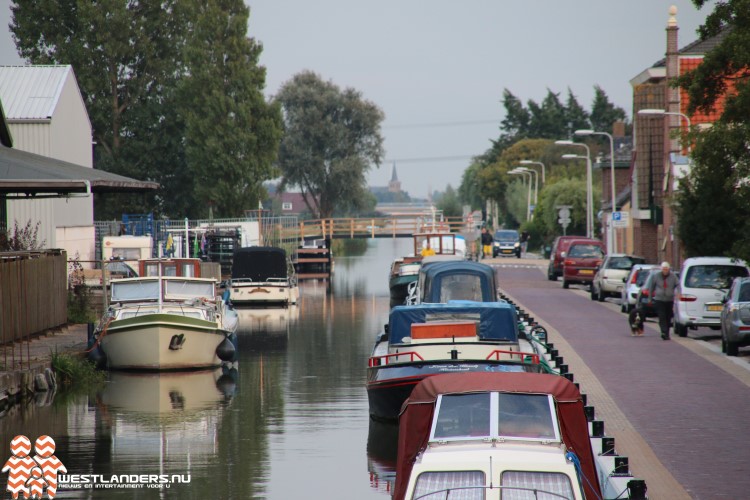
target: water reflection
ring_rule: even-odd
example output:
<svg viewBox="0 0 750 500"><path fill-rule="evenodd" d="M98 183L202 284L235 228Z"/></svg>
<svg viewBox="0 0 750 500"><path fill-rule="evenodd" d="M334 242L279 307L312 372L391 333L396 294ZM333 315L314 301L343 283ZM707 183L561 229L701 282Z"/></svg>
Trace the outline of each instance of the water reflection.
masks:
<svg viewBox="0 0 750 500"><path fill-rule="evenodd" d="M283 350L287 348L290 331L296 324L299 314L299 305L289 305L285 307L265 308L236 308L239 318L239 323L237 332L239 349L262 350Z"/></svg>
<svg viewBox="0 0 750 500"><path fill-rule="evenodd" d="M6 447L14 435L24 434L33 439L42 434L53 436L58 445L56 453L71 473L124 474L191 474L191 483L162 491L113 490L86 492L58 491L58 498L203 498L282 499L293 498L360 499L386 499L395 452L390 459L393 429L372 432L365 387L367 361L376 335L388 318L388 271L392 259L409 252L411 240L371 240L363 257L338 257L331 287L324 281L300 282L300 302L296 307L275 309L240 309L238 362L232 375L216 371L182 374L139 375L113 372L106 388L98 394L67 399L56 398L53 406L24 406L13 410L12 416L0 419L0 432Z"/></svg>
<svg viewBox="0 0 750 500"><path fill-rule="evenodd" d="M150 374L112 373L110 381L97 398L98 408L108 418L111 438L111 459L114 464L157 461L160 469L166 468L188 474L196 462L208 461L216 453L218 429L222 411L231 401L234 390L234 380L228 370L217 369L213 371L188 373Z"/></svg>
<svg viewBox="0 0 750 500"><path fill-rule="evenodd" d="M371 419L369 423L369 430L367 443L368 470L370 474L371 487L380 492L391 494L395 482L397 449L398 445L398 425L391 422L376 421Z"/></svg>

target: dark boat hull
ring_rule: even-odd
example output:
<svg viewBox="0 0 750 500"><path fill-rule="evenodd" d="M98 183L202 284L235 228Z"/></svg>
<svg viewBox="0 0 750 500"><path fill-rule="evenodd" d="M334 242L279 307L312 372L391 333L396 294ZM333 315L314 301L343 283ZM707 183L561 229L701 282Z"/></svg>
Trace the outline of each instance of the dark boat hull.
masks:
<svg viewBox="0 0 750 500"><path fill-rule="evenodd" d="M452 360L443 361L422 361L410 363L396 363L388 365L376 366L368 368L367 388L370 416L380 420L397 420L402 405L411 393L413 388L424 378L434 375L446 373L481 372L531 372L536 373L541 371L541 366L516 362L486 360L482 361Z"/></svg>

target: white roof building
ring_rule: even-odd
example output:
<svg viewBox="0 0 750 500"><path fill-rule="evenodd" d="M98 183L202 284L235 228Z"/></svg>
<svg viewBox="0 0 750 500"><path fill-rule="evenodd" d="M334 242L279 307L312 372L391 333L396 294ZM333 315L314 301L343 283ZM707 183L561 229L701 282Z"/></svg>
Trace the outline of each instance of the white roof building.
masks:
<svg viewBox="0 0 750 500"><path fill-rule="evenodd" d="M0 97L12 138L14 148L93 169L92 130L83 98L80 92L72 67L68 65L51 66L0 66ZM77 254L81 261L94 260L93 195L77 194L69 198L55 199L9 200L7 204L7 217L9 229L13 228L14 221L22 228L30 221L33 225L39 222L38 241L44 240L46 248L65 248L70 260Z"/></svg>

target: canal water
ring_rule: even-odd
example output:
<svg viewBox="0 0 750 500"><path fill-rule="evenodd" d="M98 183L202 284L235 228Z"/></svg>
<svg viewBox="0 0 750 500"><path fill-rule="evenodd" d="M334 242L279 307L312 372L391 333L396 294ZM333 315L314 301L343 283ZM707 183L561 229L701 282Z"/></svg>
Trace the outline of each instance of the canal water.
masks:
<svg viewBox="0 0 750 500"><path fill-rule="evenodd" d="M16 408L0 420L0 434L7 458L11 456L10 439L20 434L28 436L33 444L37 436L48 435L56 441L55 455L62 462L76 488L58 487L57 498L81 498L352 499L388 499L395 463L395 426L370 423L365 385L367 358L389 312L388 271L392 259L411 252L411 239L370 240L364 256L337 257L331 282L301 282L299 305L288 308L240 310L239 359L235 367L200 373L156 374L112 373L106 386L95 394L56 398Z"/></svg>

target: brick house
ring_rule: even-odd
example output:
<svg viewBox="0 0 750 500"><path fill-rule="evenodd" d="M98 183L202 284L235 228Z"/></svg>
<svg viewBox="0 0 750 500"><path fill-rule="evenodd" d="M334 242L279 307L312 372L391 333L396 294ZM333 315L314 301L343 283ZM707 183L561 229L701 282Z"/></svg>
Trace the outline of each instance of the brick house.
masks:
<svg viewBox="0 0 750 500"><path fill-rule="evenodd" d="M688 98L685 92L680 89L670 87L669 83L679 76L693 69L703 61L703 56L721 42L723 35L704 41L698 40L678 50L678 27L676 17L676 8L672 6L666 29L666 57L640 73L630 81L633 91L633 105L635 148L631 173L631 206L630 217L632 232L632 251L654 263L666 260L672 263L673 267L678 268L684 258L676 231L676 217L670 205L677 188L677 179L689 169L688 158L688 145L681 143L680 139L688 130L688 123L694 127L708 126L720 116L723 110L723 99L719 100L712 113L687 116ZM662 110L666 112L661 114L638 114L643 110Z"/></svg>

